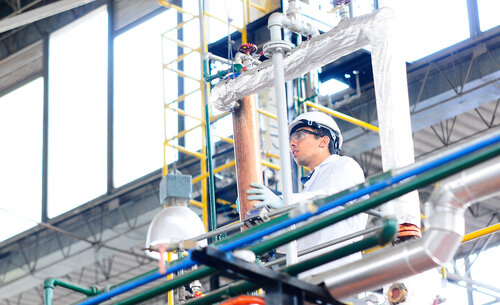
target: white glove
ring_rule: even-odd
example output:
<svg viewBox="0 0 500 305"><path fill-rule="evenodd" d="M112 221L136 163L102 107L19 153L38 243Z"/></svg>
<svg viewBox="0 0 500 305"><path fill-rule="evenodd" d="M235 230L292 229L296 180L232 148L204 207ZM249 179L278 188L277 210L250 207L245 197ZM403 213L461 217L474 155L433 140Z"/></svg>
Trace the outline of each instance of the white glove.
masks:
<svg viewBox="0 0 500 305"><path fill-rule="evenodd" d="M282 198L273 193L270 189L263 185L258 183L250 182L250 186L254 188L246 190L246 194L256 194L254 195L246 197L249 201L254 200L259 200L262 202L255 203L253 207L259 208L265 206L276 209L283 207L283 202Z"/></svg>

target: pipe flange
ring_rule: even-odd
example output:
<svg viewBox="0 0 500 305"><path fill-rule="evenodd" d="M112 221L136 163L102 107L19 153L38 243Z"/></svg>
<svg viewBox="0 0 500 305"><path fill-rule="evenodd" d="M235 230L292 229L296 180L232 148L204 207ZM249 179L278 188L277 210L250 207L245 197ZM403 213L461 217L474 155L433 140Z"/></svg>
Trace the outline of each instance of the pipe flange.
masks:
<svg viewBox="0 0 500 305"><path fill-rule="evenodd" d="M390 286L388 291L387 294L388 300L391 305L394 305L399 304L406 301L406 297L408 292L406 286L402 283L395 283Z"/></svg>
<svg viewBox="0 0 500 305"><path fill-rule="evenodd" d="M283 53L284 55L285 56L290 54L292 49L292 48L291 44L283 40L279 40L281 41L270 41L264 44L263 49L263 53L267 58L271 58L274 53L279 52Z"/></svg>

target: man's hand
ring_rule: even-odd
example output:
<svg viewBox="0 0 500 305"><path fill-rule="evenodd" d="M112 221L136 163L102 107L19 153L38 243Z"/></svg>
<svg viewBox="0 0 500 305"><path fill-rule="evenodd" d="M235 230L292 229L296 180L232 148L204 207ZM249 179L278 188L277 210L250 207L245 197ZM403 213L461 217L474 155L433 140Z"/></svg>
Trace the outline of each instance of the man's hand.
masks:
<svg viewBox="0 0 500 305"><path fill-rule="evenodd" d="M254 207L258 208L260 207L267 206L271 208L277 209L283 207L283 201L280 197L273 193L270 189L263 185L258 183L250 182L250 186L254 188L246 190L247 195L255 194L247 197L248 200L259 200L262 202L254 203Z"/></svg>

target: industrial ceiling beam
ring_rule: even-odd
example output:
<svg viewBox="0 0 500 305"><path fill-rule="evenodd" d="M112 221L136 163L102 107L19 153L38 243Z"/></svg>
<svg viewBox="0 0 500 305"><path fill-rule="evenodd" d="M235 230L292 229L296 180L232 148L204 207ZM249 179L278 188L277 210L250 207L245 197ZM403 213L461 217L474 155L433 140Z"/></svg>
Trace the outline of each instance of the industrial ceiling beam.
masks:
<svg viewBox="0 0 500 305"><path fill-rule="evenodd" d="M61 0L24 13L11 17L6 18L0 21L0 33L2 33L16 28L25 25L41 20L46 18L81 6L96 1L94 0Z"/></svg>

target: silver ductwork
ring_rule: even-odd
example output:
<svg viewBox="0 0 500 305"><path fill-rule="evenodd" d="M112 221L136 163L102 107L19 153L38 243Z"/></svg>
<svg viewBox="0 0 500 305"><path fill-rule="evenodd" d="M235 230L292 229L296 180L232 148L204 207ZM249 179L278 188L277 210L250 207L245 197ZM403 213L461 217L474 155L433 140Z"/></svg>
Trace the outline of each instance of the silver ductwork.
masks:
<svg viewBox="0 0 500 305"><path fill-rule="evenodd" d="M426 229L422 238L410 241L367 254L363 259L326 272L306 280L314 284L324 284L335 299L342 299L367 290L379 288L386 284L420 273L432 268L446 264L452 259L464 235L464 210L473 203L494 196L500 192L500 156L471 168L438 183L434 191L426 203Z"/></svg>

